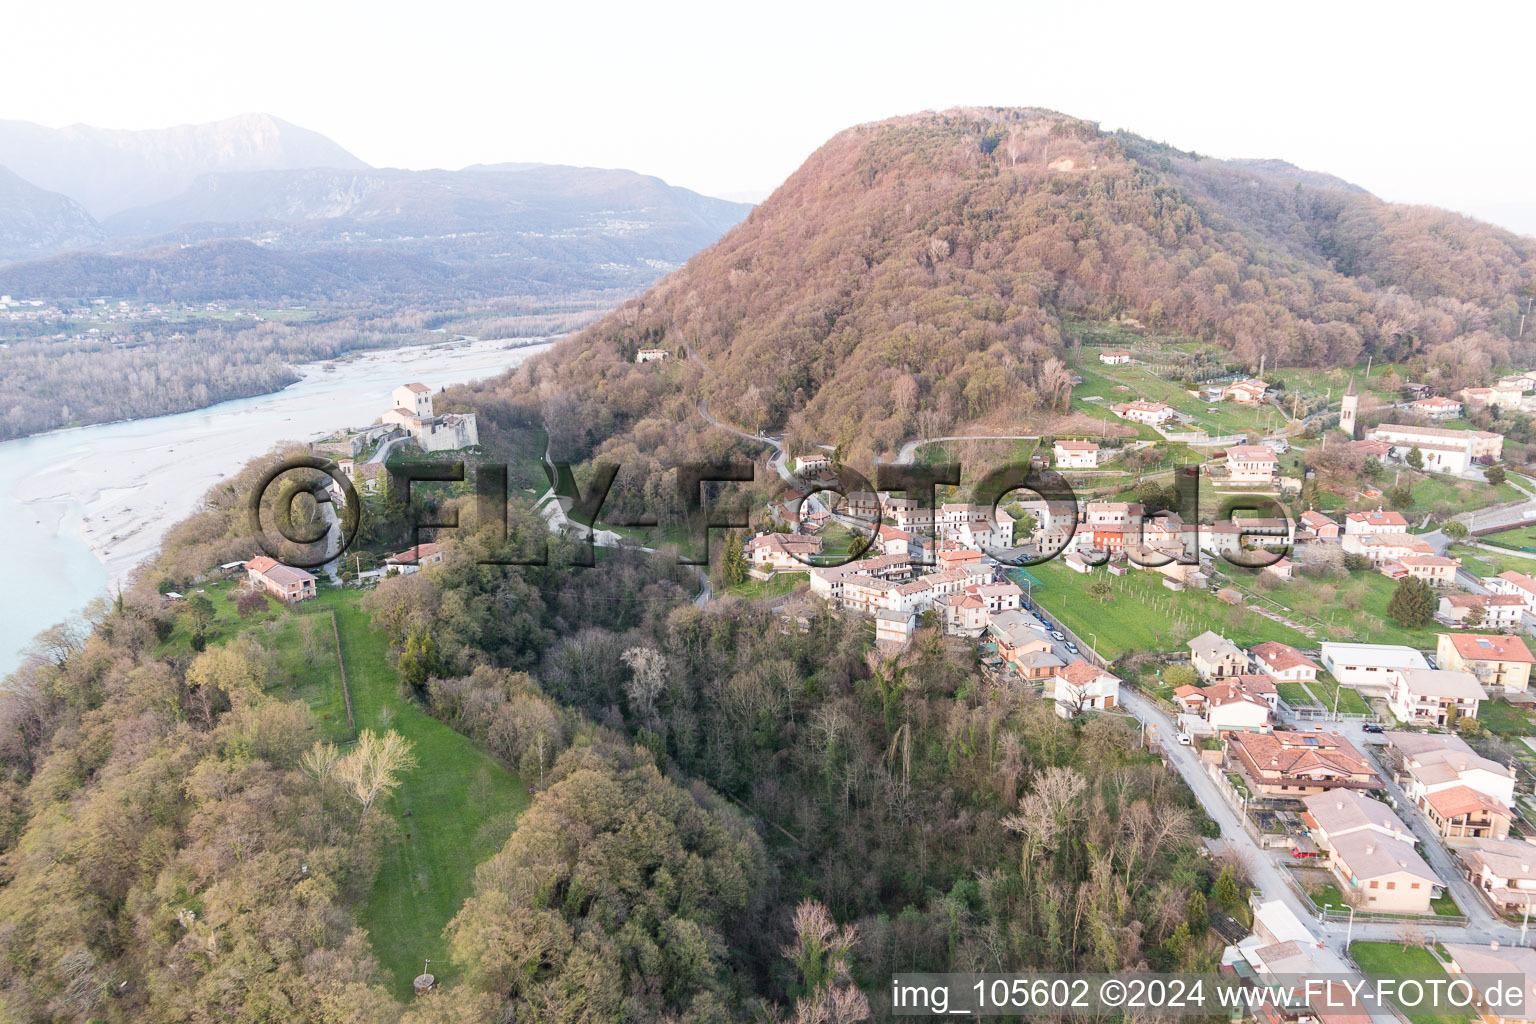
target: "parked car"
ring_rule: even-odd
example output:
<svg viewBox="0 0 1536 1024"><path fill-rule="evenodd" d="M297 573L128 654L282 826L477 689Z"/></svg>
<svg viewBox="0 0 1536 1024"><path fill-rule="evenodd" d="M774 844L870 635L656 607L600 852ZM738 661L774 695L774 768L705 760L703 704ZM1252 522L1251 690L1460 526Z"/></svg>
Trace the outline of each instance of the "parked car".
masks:
<svg viewBox="0 0 1536 1024"><path fill-rule="evenodd" d="M1192 746L1192 737L1187 733L1181 732L1177 734L1177 740L1180 745L1188 746Z"/></svg>
<svg viewBox="0 0 1536 1024"><path fill-rule="evenodd" d="M1373 723L1365 723L1362 727L1364 732L1376 734L1381 734L1385 732L1384 727L1379 724Z"/></svg>
<svg viewBox="0 0 1536 1024"><path fill-rule="evenodd" d="M1079 653L1079 650L1075 643L1068 641L1065 645L1069 652L1073 654Z"/></svg>
<svg viewBox="0 0 1536 1024"><path fill-rule="evenodd" d="M1050 634L1052 638L1058 642L1064 642L1065 638L1064 634L1059 631L1053 630Z"/></svg>

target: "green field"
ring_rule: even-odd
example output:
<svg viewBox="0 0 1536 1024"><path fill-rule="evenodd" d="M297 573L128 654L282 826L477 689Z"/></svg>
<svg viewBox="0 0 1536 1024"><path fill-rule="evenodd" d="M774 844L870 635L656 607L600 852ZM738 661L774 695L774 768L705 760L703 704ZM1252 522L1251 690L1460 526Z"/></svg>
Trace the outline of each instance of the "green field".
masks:
<svg viewBox="0 0 1536 1024"><path fill-rule="evenodd" d="M750 577L742 583L726 588L726 595L752 599L781 597L791 593L797 586L805 583L808 579L808 572L779 571L772 574L768 580L762 581Z"/></svg>
<svg viewBox="0 0 1536 1024"><path fill-rule="evenodd" d="M1315 625L1321 631L1319 636L1335 640L1403 644L1420 648L1434 648L1437 633L1445 630L1434 625L1412 628L1401 626L1385 614L1397 583L1372 569L1350 573L1346 579L1338 582L1297 577L1266 595L1285 609L1288 617Z"/></svg>
<svg viewBox="0 0 1536 1024"><path fill-rule="evenodd" d="M1536 553L1536 526L1526 526L1513 529L1486 535L1480 538L1483 542L1517 549L1528 548Z"/></svg>
<svg viewBox="0 0 1536 1024"><path fill-rule="evenodd" d="M1325 674L1306 686L1324 708L1346 714L1366 714L1370 712L1370 707L1357 691L1349 687L1342 687L1329 676Z"/></svg>
<svg viewBox="0 0 1536 1024"><path fill-rule="evenodd" d="M1490 731L1500 735L1511 736L1536 735L1536 728L1533 728L1532 713L1502 700L1487 700L1480 705L1477 716L1479 722Z"/></svg>
<svg viewBox="0 0 1536 1024"><path fill-rule="evenodd" d="M1421 979L1445 978L1450 977L1431 952L1421 946L1410 945L1405 950L1402 943L1382 942L1354 942L1348 950L1365 975L1375 978L1387 977L1396 978L1411 977ZM1468 1014L1409 1013L1407 1018L1415 1024L1465 1024L1472 1019Z"/></svg>
<svg viewBox="0 0 1536 1024"><path fill-rule="evenodd" d="M1288 419L1271 405L1243 406L1230 402L1207 403L1175 384L1161 379L1144 367L1135 365L1105 366L1097 362L1097 351L1086 355L1076 369L1083 379L1083 384L1073 387L1072 409L1092 414L1095 409L1101 410L1102 415L1113 416L1108 410L1110 405L1141 399L1161 402L1194 419L1195 425L1213 435L1252 432L1266 433L1284 428ZM1159 436L1148 427L1142 430L1146 436ZM1091 397L1101 398L1096 402L1085 400Z"/></svg>
<svg viewBox="0 0 1536 1024"><path fill-rule="evenodd" d="M521 781L463 736L400 697L385 635L371 627L367 615L357 607L359 591L327 588L301 614L270 599L264 612L242 622L234 609L235 584L222 582L203 587L217 614L208 634L209 646L225 643L244 632L258 634L265 648L276 651L275 681L269 692L283 700L306 700L328 736L343 744L352 742L335 651L339 633L357 729L382 730L386 708L389 727L411 741L419 764L382 808L398 822L399 834L384 848L374 888L359 909L359 921L368 932L375 955L393 977L396 994L406 998L425 958L431 958L438 978L452 977L443 929L472 891L475 868L503 845L530 798ZM161 649L189 648L188 624L181 618ZM305 642L305 628L314 629L314 640ZM336 631L326 608L335 610Z"/></svg>
<svg viewBox="0 0 1536 1024"><path fill-rule="evenodd" d="M1529 557L1492 550L1476 548L1465 545L1452 545L1447 553L1462 560L1465 568L1479 576L1494 576L1506 571L1512 571L1527 575L1536 575L1536 556Z"/></svg>
<svg viewBox="0 0 1536 1024"><path fill-rule="evenodd" d="M1225 605L1208 592L1191 590L1176 594L1163 587L1161 573L1134 569L1126 577L1112 577L1103 568L1086 575L1078 574L1058 559L1028 569L1044 586L1033 589L1033 595L1048 616L1058 619L1085 640L1095 633L1100 654L1112 659L1129 650L1168 651L1180 649L1191 638L1208 629L1219 629L1243 647L1269 639L1307 648L1314 643L1303 634L1248 610ZM1112 598L1102 603L1085 590L1094 582L1109 583Z"/></svg>
<svg viewBox="0 0 1536 1024"><path fill-rule="evenodd" d="M356 591L326 591L319 599L335 608L358 728L380 728L382 708L392 716L390 727L412 742L418 765L383 808L398 821L400 835L384 851L374 889L359 911L360 924L367 930L379 961L393 976L397 996L407 997L426 957L440 979L451 973L443 929L472 891L475 868L503 845L530 799L524 784L462 735L400 698L384 634L372 627L366 614L358 608Z"/></svg>

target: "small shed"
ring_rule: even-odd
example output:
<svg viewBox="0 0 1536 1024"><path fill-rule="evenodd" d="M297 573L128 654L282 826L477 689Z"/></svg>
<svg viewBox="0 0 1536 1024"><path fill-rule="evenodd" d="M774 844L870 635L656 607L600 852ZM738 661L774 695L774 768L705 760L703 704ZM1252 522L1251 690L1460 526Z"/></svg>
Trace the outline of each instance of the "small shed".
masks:
<svg viewBox="0 0 1536 1024"><path fill-rule="evenodd" d="M424 973L415 977L413 984L414 994L419 997L425 995L433 989L435 982L434 974Z"/></svg>

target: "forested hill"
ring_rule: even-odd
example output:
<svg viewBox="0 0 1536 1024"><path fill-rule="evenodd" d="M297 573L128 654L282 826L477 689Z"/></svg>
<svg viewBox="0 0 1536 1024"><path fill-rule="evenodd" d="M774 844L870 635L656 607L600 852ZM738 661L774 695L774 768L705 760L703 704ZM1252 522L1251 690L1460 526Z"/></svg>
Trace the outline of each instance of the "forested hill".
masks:
<svg viewBox="0 0 1536 1024"><path fill-rule="evenodd" d="M1446 365L1446 378L1468 377L1511 358L1520 313L1536 275L1536 241L1440 210L1387 204L1343 181L1274 161L1220 162L1054 113L1030 109L968 109L900 118L848 129L826 143L737 229L636 300L565 344L551 358L561 373L535 368L547 393L559 380L577 398L604 391L588 408L615 422L655 415L655 394L634 410L623 408L626 357L643 338L689 343L712 370L696 382L716 415L744 425L884 452L903 439L974 421L1025 423L1061 401L1071 381L1061 361L1064 318L1133 318L1149 330L1207 340L1256 366L1353 364L1368 357L1420 357Z"/></svg>

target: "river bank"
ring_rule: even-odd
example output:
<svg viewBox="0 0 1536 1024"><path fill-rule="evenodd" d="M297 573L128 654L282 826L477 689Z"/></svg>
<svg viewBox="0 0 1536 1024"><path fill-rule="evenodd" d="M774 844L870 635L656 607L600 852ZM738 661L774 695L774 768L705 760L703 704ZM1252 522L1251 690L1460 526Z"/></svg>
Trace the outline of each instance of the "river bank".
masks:
<svg viewBox="0 0 1536 1024"><path fill-rule="evenodd" d="M90 599L108 594L157 549L168 528L191 513L208 489L278 443L314 440L343 427L368 425L389 407L389 392L399 384L417 380L433 388L491 377L546 349L550 341L465 339L412 347L370 351L341 359L296 367L302 379L279 392L226 402L191 412L56 431L0 443L0 522L18 578L27 581L26 597L0 619L0 675L14 670L23 648L38 631L79 611Z"/></svg>

